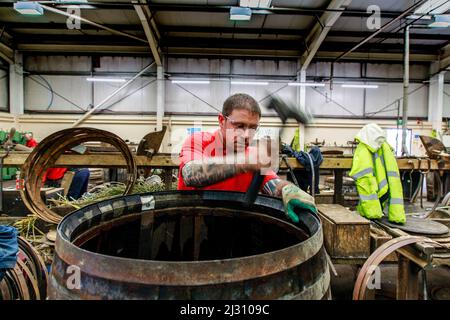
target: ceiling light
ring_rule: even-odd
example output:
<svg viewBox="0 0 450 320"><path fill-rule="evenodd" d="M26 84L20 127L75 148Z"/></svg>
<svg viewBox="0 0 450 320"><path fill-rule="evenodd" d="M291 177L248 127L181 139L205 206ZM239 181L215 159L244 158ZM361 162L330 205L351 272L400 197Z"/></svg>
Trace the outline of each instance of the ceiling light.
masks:
<svg viewBox="0 0 450 320"><path fill-rule="evenodd" d="M288 86L305 86L318 87L324 87L325 85L324 83L320 83L306 82L292 82L288 83Z"/></svg>
<svg viewBox="0 0 450 320"><path fill-rule="evenodd" d="M414 11L414 14L419 14L417 15L426 14L441 14L446 13L449 9L450 11L450 1L446 0L429 0L422 5Z"/></svg>
<svg viewBox="0 0 450 320"><path fill-rule="evenodd" d="M431 20L432 18L432 16L430 15L420 15L412 14L414 15L410 15L406 17L407 19L418 20Z"/></svg>
<svg viewBox="0 0 450 320"><path fill-rule="evenodd" d="M239 21L247 21L251 19L252 10L250 8L246 7L231 7L230 10L230 20Z"/></svg>
<svg viewBox="0 0 450 320"><path fill-rule="evenodd" d="M95 7L86 3L88 3L88 0L79 0L75 1L71 0L58 0L56 1L62 3L62 5L58 5L58 8L68 8L75 7L83 9L95 9ZM63 4L65 3L70 3L68 4Z"/></svg>
<svg viewBox="0 0 450 320"><path fill-rule="evenodd" d="M450 15L436 15L434 16L433 17L433 23L432 21L429 25L428 23L428 27L435 28L445 28L450 27Z"/></svg>
<svg viewBox="0 0 450 320"><path fill-rule="evenodd" d="M271 2L273 0L240 0L239 4L241 7L260 8L270 8Z"/></svg>
<svg viewBox="0 0 450 320"><path fill-rule="evenodd" d="M171 82L175 84L208 84L211 82L208 80L172 80Z"/></svg>
<svg viewBox="0 0 450 320"><path fill-rule="evenodd" d="M342 84L342 87L345 88L365 88L374 89L378 88L378 85L368 85L352 84Z"/></svg>
<svg viewBox="0 0 450 320"><path fill-rule="evenodd" d="M258 85L265 86L270 84L268 82L264 82L248 81L231 81L231 84L234 85Z"/></svg>
<svg viewBox="0 0 450 320"><path fill-rule="evenodd" d="M94 78L90 77L85 79L88 81L95 82L126 82L126 79L120 78Z"/></svg>
<svg viewBox="0 0 450 320"><path fill-rule="evenodd" d="M14 9L20 13L26 15L43 15L43 10L42 6L39 3L35 2L27 1L24 1L20 2L14 3Z"/></svg>

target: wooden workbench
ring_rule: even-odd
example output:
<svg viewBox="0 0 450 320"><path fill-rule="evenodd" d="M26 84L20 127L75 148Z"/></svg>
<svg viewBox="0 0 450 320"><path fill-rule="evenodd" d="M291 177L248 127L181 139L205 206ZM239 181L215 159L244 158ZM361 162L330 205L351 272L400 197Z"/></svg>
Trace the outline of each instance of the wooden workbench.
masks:
<svg viewBox="0 0 450 320"><path fill-rule="evenodd" d="M125 167L126 163L121 154L113 152L100 153L80 155L78 154L67 154L61 155L57 161L55 166L67 167L116 168ZM334 195L333 202L339 204L344 204L344 197L342 191L344 171L350 170L352 165L352 156L325 156L323 162L320 167L321 169L332 170L334 173ZM172 171L178 168L179 164L178 154L158 154L150 158L143 156L136 156L136 160L138 167L147 167L164 169L164 175L167 186L171 185L169 180L172 176ZM439 170L450 171L450 162L446 163L442 161L422 159L421 161L416 158L399 158L397 161L400 170L434 170ZM23 164L28 156L27 152L11 152L4 160L4 166L19 167ZM302 170L305 168L294 158L287 158L289 165L295 170ZM280 160L280 169L287 169L286 163Z"/></svg>
<svg viewBox="0 0 450 320"><path fill-rule="evenodd" d="M66 167L96 167L100 168L121 167L125 167L126 163L119 153L107 152L109 153L99 153L82 155L76 154L66 154L61 156L56 162L56 166ZM137 164L140 167L166 168L170 168L174 169L178 168L179 164L178 154L157 154L151 159L145 156L136 156ZM350 170L352 165L352 157L342 156L337 157L327 156L319 168L333 170ZM29 154L25 152L11 152L4 161L4 166L22 166ZM404 170L419 169L419 160L415 158L398 158L397 162L400 170ZM440 163L436 160L430 160L431 170L450 170L450 163ZM289 164L295 169L300 169L305 168L294 158L288 158ZM426 159L422 159L420 165L420 169L427 170L428 166ZM280 160L280 168L286 168L286 165Z"/></svg>

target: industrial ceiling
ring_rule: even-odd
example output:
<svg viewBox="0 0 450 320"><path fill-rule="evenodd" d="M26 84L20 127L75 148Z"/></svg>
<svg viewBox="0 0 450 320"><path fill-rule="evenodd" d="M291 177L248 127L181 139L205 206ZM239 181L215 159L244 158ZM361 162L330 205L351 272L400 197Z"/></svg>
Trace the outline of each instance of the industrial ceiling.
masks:
<svg viewBox="0 0 450 320"><path fill-rule="evenodd" d="M240 1L198 0L109 1L105 0L86 1L89 8L80 8L81 17L90 22L81 21L81 29L68 29L67 16L45 9L42 16L25 16L13 9L14 0L0 2L0 47L3 57L11 55L12 50L45 54L54 53L77 54L116 54L186 56L258 57L300 59L308 63L312 60L363 60L402 61L404 27L410 23L410 39L411 61L422 62L436 61L449 50L450 28L426 28L418 23L422 20L406 19L426 1L371 0L354 1L348 0L272 0L269 8L252 8L251 20L247 21L230 21L230 7L239 6ZM374 16L368 7L375 5L380 9L380 29L369 29L368 24ZM44 6L66 12L69 2L54 1L40 1ZM450 1L434 1L444 14L450 11Z"/></svg>

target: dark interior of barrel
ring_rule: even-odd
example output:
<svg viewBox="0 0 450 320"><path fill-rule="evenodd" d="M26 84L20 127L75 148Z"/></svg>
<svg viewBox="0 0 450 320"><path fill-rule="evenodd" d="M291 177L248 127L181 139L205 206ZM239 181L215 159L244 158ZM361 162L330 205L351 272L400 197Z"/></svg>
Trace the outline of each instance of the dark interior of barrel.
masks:
<svg viewBox="0 0 450 320"><path fill-rule="evenodd" d="M138 214L112 220L88 230L79 236L74 242L78 246L89 251L112 256L128 258L165 261L188 261L217 260L243 257L266 253L286 248L299 243L308 238L309 234L297 226L267 215L233 209L196 207L194 208L179 208L156 210L150 213Z"/></svg>

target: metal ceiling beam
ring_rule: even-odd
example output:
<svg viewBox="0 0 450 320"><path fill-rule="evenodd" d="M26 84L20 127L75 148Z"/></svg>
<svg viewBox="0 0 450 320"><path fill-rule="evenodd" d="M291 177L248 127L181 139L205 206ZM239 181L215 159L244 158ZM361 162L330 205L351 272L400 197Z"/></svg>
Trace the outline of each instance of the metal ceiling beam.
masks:
<svg viewBox="0 0 450 320"><path fill-rule="evenodd" d="M184 33L209 33L232 34L254 34L258 35L262 34L281 35L293 35L302 37L305 35L305 31L293 28L288 29L272 28L256 28L238 27L240 26L232 27L214 27L192 26L177 26L161 25L160 29L162 33L169 33L171 32L175 33L179 32Z"/></svg>
<svg viewBox="0 0 450 320"><path fill-rule="evenodd" d="M274 39L262 38L258 39L250 38L230 38L208 37L201 37L173 36L167 37L162 38L160 43L162 48L178 47L195 48L213 48L258 49L270 49L275 48L279 51L286 50L298 50L305 51L306 47L296 39ZM402 43L373 43L363 51L378 52L385 52L394 51L403 52L404 47ZM326 41L321 44L322 51L336 51L341 52L354 46L354 42ZM414 53L438 53L440 45L415 44L414 47Z"/></svg>
<svg viewBox="0 0 450 320"><path fill-rule="evenodd" d="M84 44L88 45L90 44L111 45L115 44L120 45L134 45L137 43L135 41L119 36L113 35L107 34L109 35L81 34L48 34L44 36L40 33L37 37L33 37L33 34L16 33L14 37L14 41L16 44L25 43L53 44Z"/></svg>
<svg viewBox="0 0 450 320"><path fill-rule="evenodd" d="M373 32L348 31L335 31L331 30L328 34L328 37L344 37L361 38L365 38L372 35ZM410 32L410 39L427 40L439 40L446 41L450 38L448 34L438 34L420 33L416 33ZM375 35L374 39L376 38L399 39L403 39L404 37L403 33L398 33L382 32Z"/></svg>
<svg viewBox="0 0 450 320"><path fill-rule="evenodd" d="M248 34L291 35L301 37L306 37L304 30L292 29L266 28L262 29L258 28L250 28L210 27L188 26L169 26L159 25L158 30L162 33L178 32L187 33L211 33L234 34ZM44 23L4 22L9 30L14 29L21 29L44 30L67 29L66 23ZM332 30L328 33L328 37L342 37L365 38L371 35L373 32L347 31L336 31ZM437 40L447 41L449 37L448 34L415 33L411 32L410 39ZM103 24L103 26L113 29L119 30L142 31L142 24ZM382 38L403 39L403 33L395 33L383 32L376 35L374 38ZM102 28L96 27L85 23L82 30L102 30Z"/></svg>
<svg viewBox="0 0 450 320"><path fill-rule="evenodd" d="M362 52L351 52L341 59L346 61L353 60L359 61L359 62L375 60L376 61L403 61L403 53L393 53L389 52L381 53L383 52L378 53L368 52L370 53ZM438 54L421 54L418 53L414 54L410 54L410 62L430 62L434 61L438 58ZM334 60L342 53L333 51L318 51L315 58L330 60Z"/></svg>
<svg viewBox="0 0 450 320"><path fill-rule="evenodd" d="M39 29L44 30L67 29L66 23L46 22L48 23L18 22L4 22L3 24L9 29L31 29L35 30ZM102 24L102 26L112 29L118 30L141 31L143 26L140 24ZM104 30L104 28L98 27L91 24L84 24L82 28L85 30Z"/></svg>
<svg viewBox="0 0 450 320"><path fill-rule="evenodd" d="M71 54L126 54L147 55L150 51L148 46L131 46L109 45L76 45L54 44L28 44L17 44L17 50L24 52L32 52L35 54L58 54L62 53ZM278 59L283 58L289 59L298 58L301 52L298 50L257 49L216 48L196 48L168 47L165 51L166 54L174 56L178 55L230 57L237 57L270 58ZM354 52L344 58L345 61L384 61L401 62L403 58L403 53L376 53ZM439 60L439 55L435 54L410 54L410 62L432 62ZM333 61L341 52L330 51L317 51L315 59L320 60Z"/></svg>
<svg viewBox="0 0 450 320"><path fill-rule="evenodd" d="M253 49L268 49L277 48L278 51L287 50L302 50L305 48L299 44L298 40L266 39L231 38L205 37L163 37L161 40L161 47L165 48L170 47L206 48L230 48Z"/></svg>
<svg viewBox="0 0 450 320"><path fill-rule="evenodd" d="M161 36L158 29L156 22L154 18L154 14L152 13L150 9L150 4L149 6L148 1L144 0L146 1L141 1L147 5L143 6L145 12L149 18L149 19L152 29L154 32L158 40L158 42Z"/></svg>
<svg viewBox="0 0 450 320"><path fill-rule="evenodd" d="M14 64L14 49L11 48L5 44L1 42L0 43L0 57L10 64Z"/></svg>
<svg viewBox="0 0 450 320"><path fill-rule="evenodd" d="M305 40L306 48L301 57L300 60L302 66L300 71L305 71L314 57L320 46L325 39L328 33L332 27L342 14L346 7L350 4L352 0L332 0L328 5L327 9L337 9L341 11L335 12L326 12L320 17L318 22L314 26Z"/></svg>
<svg viewBox="0 0 450 320"><path fill-rule="evenodd" d="M95 53L112 54L116 53L127 54L134 54L138 53L142 54L146 54L150 53L148 45L144 46L131 46L109 45L80 45L58 44L30 44L24 43L16 45L18 50L24 52L36 52L59 53L72 52L90 54Z"/></svg>
<svg viewBox="0 0 450 320"><path fill-rule="evenodd" d="M450 44L448 44L442 49L443 51L442 55L441 53L439 64L440 64L440 69L441 71L446 70L450 70Z"/></svg>
<svg viewBox="0 0 450 320"><path fill-rule="evenodd" d="M291 35L302 37L307 37L306 30L301 30L293 28L287 29L282 29L278 28L274 29L270 28L248 28L244 27L240 28L238 27L234 28L228 27L211 27L189 26L169 26L161 25L159 30L163 33L209 33L234 34L252 34ZM346 31L336 31L330 30L327 37L343 37L364 38L372 34L374 32ZM447 41L449 37L447 34L411 33L410 39L438 40ZM403 39L403 34L399 33L395 33L383 32L385 33L380 33L374 38L386 38Z"/></svg>
<svg viewBox="0 0 450 320"><path fill-rule="evenodd" d="M120 35L123 36L142 42L147 43L147 41L145 40L130 34L121 31L115 30L87 19L80 16L78 16L74 14L69 14L68 12L64 11L48 6L41 4L41 5L45 10L62 15L68 17L79 20L97 27L108 31L114 34Z"/></svg>
<svg viewBox="0 0 450 320"><path fill-rule="evenodd" d="M348 54L352 52L357 49L364 44L369 41L377 35L391 26L404 17L406 17L409 13L414 11L417 8L426 2L428 0L421 0L411 6L399 15L387 23L385 24L379 29L361 41L356 45L354 47L338 56L335 61L336 62L344 57Z"/></svg>
<svg viewBox="0 0 450 320"><path fill-rule="evenodd" d="M306 49L298 39L272 39L263 37L259 39L247 38L230 38L208 37L179 37L163 37L159 44L160 50L165 50L172 47L197 48L228 48L245 50L249 49L253 50L266 49L270 50L274 48L279 51L290 50L300 50L301 53ZM82 45L91 46L95 45L104 46L130 46L135 43L124 38L112 35L108 36L84 35L49 35L45 37L34 38L24 34L17 34L15 38L15 43L20 44L53 45ZM358 52L402 52L403 48L403 43L373 43ZM320 50L325 51L337 51L341 52L353 46L354 42L329 41L326 39L321 45ZM413 47L413 53L439 53L440 45L415 44Z"/></svg>
<svg viewBox="0 0 450 320"><path fill-rule="evenodd" d="M159 51L159 45L158 41L151 28L147 17L142 6L140 5L134 5L134 8L140 20L146 36L152 53L154 58L157 65L157 66L161 66L162 62L161 55ZM132 2L136 4L136 1Z"/></svg>
<svg viewBox="0 0 450 320"><path fill-rule="evenodd" d="M446 71L450 71L450 42L446 42L448 43L440 50L441 52L437 60L433 63L432 64L430 70L431 77L441 72Z"/></svg>
<svg viewBox="0 0 450 320"><path fill-rule="evenodd" d="M394 53L399 52L403 52L404 46L401 42L397 43L373 43L367 44L366 48L359 50L356 52L365 53L389 52ZM352 42L331 42L327 41L322 44L321 49L323 51L342 51L352 47L355 44ZM440 45L414 44L412 52L414 53L433 54L438 55L439 51Z"/></svg>
<svg viewBox="0 0 450 320"><path fill-rule="evenodd" d="M156 11L181 12L194 12L229 13L231 6L197 5L175 4L156 4L152 4L152 9ZM332 8L319 9L307 8L291 8L274 7L265 9L252 8L252 14L261 14L265 15L270 14L275 14L298 15L315 17L315 16L323 14L325 12L340 12L340 10ZM373 14L362 10L349 10L344 13L345 16L362 17L368 17ZM398 16L402 12L395 12L382 10L381 15L382 18L390 18Z"/></svg>
<svg viewBox="0 0 450 320"><path fill-rule="evenodd" d="M191 48L169 47L167 50L167 54L173 56L179 55L186 56L190 55L195 56L239 57L284 58L290 59L299 57L300 52L297 50L262 50L264 49L253 50L247 49L247 50L227 48L229 49L219 48ZM366 61L389 62L399 62L403 61L403 53L373 53L353 52L346 56L343 60L348 61L355 61L362 62ZM433 54L410 54L410 62L429 62L436 61L439 55ZM319 60L332 61L340 54L340 52L330 51L318 51L316 54L315 59Z"/></svg>

